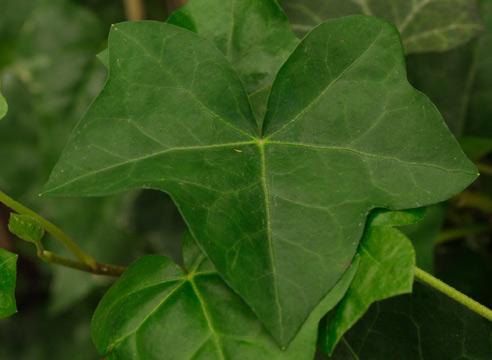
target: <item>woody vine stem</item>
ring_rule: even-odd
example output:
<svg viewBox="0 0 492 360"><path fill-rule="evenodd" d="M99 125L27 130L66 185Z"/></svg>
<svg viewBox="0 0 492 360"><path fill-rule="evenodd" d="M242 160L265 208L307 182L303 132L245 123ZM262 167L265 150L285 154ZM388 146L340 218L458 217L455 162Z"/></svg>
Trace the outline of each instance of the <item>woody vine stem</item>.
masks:
<svg viewBox="0 0 492 360"><path fill-rule="evenodd" d="M38 246L38 255L43 261L76 269L99 275L119 276L124 272L125 268L121 266L99 263L91 256L87 254L76 244L72 238L65 233L57 226L30 209L16 201L0 190L0 202L19 214L29 216L38 222L45 230L64 245L75 256L77 260L65 258L43 248ZM433 288L458 302L472 311L491 321L492 321L492 310L488 308L419 268L415 266L415 278L419 281Z"/></svg>

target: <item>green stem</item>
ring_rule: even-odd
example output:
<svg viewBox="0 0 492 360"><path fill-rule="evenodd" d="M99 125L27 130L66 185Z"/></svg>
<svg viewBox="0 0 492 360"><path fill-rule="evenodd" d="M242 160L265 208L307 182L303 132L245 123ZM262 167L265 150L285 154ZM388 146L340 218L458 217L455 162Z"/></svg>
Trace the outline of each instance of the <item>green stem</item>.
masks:
<svg viewBox="0 0 492 360"><path fill-rule="evenodd" d="M120 266L107 264L98 263L95 259L83 251L74 241L74 240L54 224L20 203L16 201L0 190L0 202L19 214L30 216L42 225L45 230L64 245L79 261L66 258L45 250L40 242L36 244L38 257L44 261L96 274L100 275L119 276L124 272L125 268Z"/></svg>
<svg viewBox="0 0 492 360"><path fill-rule="evenodd" d="M67 249L73 253L76 258L95 269L96 267L96 261L91 256L87 254L66 234L54 224L37 214L37 213L16 201L0 190L0 201L8 207L18 213L24 215L28 215L40 223L48 233L63 244Z"/></svg>
<svg viewBox="0 0 492 360"><path fill-rule="evenodd" d="M420 281L434 288L440 292L458 302L466 307L472 311L491 321L492 321L492 310L488 308L474 300L450 286L421 269L415 266L415 277Z"/></svg>

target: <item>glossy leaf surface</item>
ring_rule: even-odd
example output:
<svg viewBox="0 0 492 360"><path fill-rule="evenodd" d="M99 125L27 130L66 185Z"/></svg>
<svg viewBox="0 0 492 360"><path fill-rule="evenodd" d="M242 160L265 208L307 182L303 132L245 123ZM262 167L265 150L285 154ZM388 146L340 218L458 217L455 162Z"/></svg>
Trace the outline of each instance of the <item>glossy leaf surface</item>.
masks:
<svg viewBox="0 0 492 360"><path fill-rule="evenodd" d="M397 358L403 360L421 359L426 360L443 359L456 360L460 359L487 360L492 357L492 322L485 319L444 295L425 285L416 282L412 294L405 295L374 304L369 311L344 338L330 359L357 360L361 359L382 360Z"/></svg>
<svg viewBox="0 0 492 360"><path fill-rule="evenodd" d="M302 35L326 19L354 14L364 14L379 17L387 20L394 24L400 31L403 43L407 53L411 53L435 51L444 51L465 43L478 34L482 29L475 0L348 0L282 0L282 4L289 16L294 28Z"/></svg>
<svg viewBox="0 0 492 360"><path fill-rule="evenodd" d="M0 318L11 316L17 311L15 299L16 269L17 256L1 248L0 249Z"/></svg>
<svg viewBox="0 0 492 360"><path fill-rule="evenodd" d="M404 234L393 227L411 224L420 221L424 215L424 211L420 210L405 212L377 212L370 221L359 249L360 263L355 277L343 299L327 317L320 333L319 344L321 349L327 354L331 354L338 342L349 329L360 319L373 303L394 296L411 292L414 277L415 255L411 242Z"/></svg>
<svg viewBox="0 0 492 360"><path fill-rule="evenodd" d="M132 265L103 298L94 316L92 327L94 341L100 353L108 359L146 359L171 359L175 360L194 359L249 359L266 360L275 359L310 360L314 357L319 319L340 300L350 283L357 268L357 263L353 265L312 313L296 337L285 351L281 350L246 304L224 282L209 262L188 236L184 249L184 261L189 271L185 272L166 257L158 256L145 256Z"/></svg>
<svg viewBox="0 0 492 360"><path fill-rule="evenodd" d="M48 193L59 195L104 195L139 187L159 189L169 193L179 207L192 233L225 280L242 296L281 344L286 345L313 309L345 272L357 249L368 212L375 207L394 209L413 208L445 200L465 187L476 178L477 171L464 155L431 102L407 83L399 35L392 26L375 18L356 16L331 21L319 26L302 41L279 72L272 88L262 134L258 133L254 116L240 80L223 55L213 45L190 32L171 25L154 22L125 23L114 27L109 38L110 77L105 88L75 130L46 187Z"/></svg>

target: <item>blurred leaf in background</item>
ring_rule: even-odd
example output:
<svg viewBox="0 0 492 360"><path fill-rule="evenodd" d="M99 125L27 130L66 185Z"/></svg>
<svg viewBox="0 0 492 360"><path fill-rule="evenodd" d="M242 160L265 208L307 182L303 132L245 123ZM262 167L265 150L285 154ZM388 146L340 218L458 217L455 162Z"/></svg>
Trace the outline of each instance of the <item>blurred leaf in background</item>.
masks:
<svg viewBox="0 0 492 360"><path fill-rule="evenodd" d="M80 243L83 248L102 260L110 262L127 262L137 255L132 253L136 243L125 213L130 202L130 198L52 200L38 197L40 189L74 125L103 85L106 75L105 69L93 57L105 43L106 33L105 27L95 15L70 1L54 0L2 0L0 30L0 72L2 91L10 106L8 114L0 124L0 158L4 159L0 176L0 188L24 202L60 225ZM68 354L77 354L77 359L96 359L88 333L88 324L93 306L80 313L80 305L73 305L89 295L95 286L108 283L91 275L59 267L46 267L38 261L31 262L34 250L10 239L4 239L10 247L21 253L18 292L20 314L0 324L0 359L65 359ZM51 294L44 293L42 303L36 294L49 286ZM63 317L50 315L54 311L63 311ZM81 322L76 327L69 320ZM29 346L25 346L25 338L29 338Z"/></svg>
<svg viewBox="0 0 492 360"><path fill-rule="evenodd" d="M0 156L12 160L2 165L0 180L1 188L59 224L96 257L108 262L129 260L128 250L136 243L131 235L128 222L120 217L125 216L125 199L75 199L67 200L38 198L40 188L72 128L93 98L99 91L105 79L105 70L94 57L104 42L105 32L101 23L92 13L67 1L60 0L52 1L42 0L29 2L22 13L14 0L5 0L8 13L3 16L16 18L18 31L2 33L2 43L9 44L6 52L10 57L2 61L1 76L3 80L3 90L10 106L10 111L0 126ZM95 282L91 276L55 266L53 284L53 309L61 310L80 297L87 295Z"/></svg>
<svg viewBox="0 0 492 360"><path fill-rule="evenodd" d="M318 24L328 19L355 14L363 14L382 18L394 24L401 33L403 43L407 53L413 53L433 51L445 51L465 43L474 37L480 32L482 27L479 18L475 0L451 0L447 1L425 0L354 0L350 1L342 0L280 0L288 14L293 27L301 36Z"/></svg>
<svg viewBox="0 0 492 360"><path fill-rule="evenodd" d="M457 359L488 360L492 351L492 323L426 285L415 283L413 293L397 297L374 304L362 319L346 334L330 360L386 359L412 360L419 359Z"/></svg>

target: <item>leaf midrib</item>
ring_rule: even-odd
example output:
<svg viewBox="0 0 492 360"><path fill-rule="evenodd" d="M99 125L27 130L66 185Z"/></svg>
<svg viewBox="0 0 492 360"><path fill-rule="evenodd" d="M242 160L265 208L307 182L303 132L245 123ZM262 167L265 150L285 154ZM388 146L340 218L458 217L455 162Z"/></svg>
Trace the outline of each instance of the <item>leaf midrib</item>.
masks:
<svg viewBox="0 0 492 360"><path fill-rule="evenodd" d="M280 339L284 340L284 336L283 317L281 303L280 304L279 288L277 280L277 272L275 250L273 242L271 221L270 194L267 177L267 167L265 149L265 142L263 141L257 143L260 152L261 162L261 179L264 201L264 206L266 222L266 226L268 246L269 250L272 275L272 282L277 314L277 320L279 327L280 335Z"/></svg>

